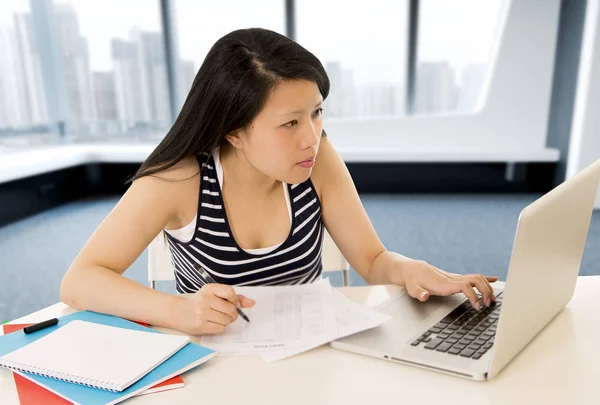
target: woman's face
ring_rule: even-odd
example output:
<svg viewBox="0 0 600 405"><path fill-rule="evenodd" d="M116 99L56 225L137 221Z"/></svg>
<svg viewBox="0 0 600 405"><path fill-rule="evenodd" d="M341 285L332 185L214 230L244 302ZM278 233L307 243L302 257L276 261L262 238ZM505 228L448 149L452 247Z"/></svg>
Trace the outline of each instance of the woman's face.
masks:
<svg viewBox="0 0 600 405"><path fill-rule="evenodd" d="M258 170L272 178L291 184L301 183L310 177L319 148L323 126L322 117L322 105L323 99L316 83L305 80L283 81L274 88L261 112L257 116L246 131L242 132L239 137L239 148L243 149L244 154L249 162Z"/></svg>

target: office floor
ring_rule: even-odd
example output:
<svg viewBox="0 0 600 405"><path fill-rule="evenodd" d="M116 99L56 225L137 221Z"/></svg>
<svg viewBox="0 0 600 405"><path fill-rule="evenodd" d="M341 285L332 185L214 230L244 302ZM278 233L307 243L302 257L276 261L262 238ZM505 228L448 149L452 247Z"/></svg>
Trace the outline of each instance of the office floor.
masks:
<svg viewBox="0 0 600 405"><path fill-rule="evenodd" d="M377 232L387 248L414 258L420 258L446 270L459 273L479 272L505 279L518 215L522 208L538 197L534 195L362 195L363 203ZM60 280L76 255L94 230L118 201L116 197L71 203L0 228L0 322L16 318L59 301ZM593 216L580 273L584 275L600 274L600 211L596 211ZM147 256L145 251L124 275L146 284L146 266ZM364 285L364 281L353 271L351 278L351 285ZM172 283L159 284L160 290L174 292ZM332 279L337 286L342 282L338 274L333 274Z"/></svg>

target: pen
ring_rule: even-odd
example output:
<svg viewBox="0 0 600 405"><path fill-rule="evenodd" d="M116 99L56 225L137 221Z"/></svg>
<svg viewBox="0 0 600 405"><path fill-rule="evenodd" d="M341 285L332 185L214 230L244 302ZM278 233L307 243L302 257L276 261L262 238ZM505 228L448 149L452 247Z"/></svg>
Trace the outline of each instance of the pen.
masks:
<svg viewBox="0 0 600 405"><path fill-rule="evenodd" d="M52 326L56 325L58 323L58 319L57 318L53 318L24 328L23 330L25 334L29 334L46 328Z"/></svg>
<svg viewBox="0 0 600 405"><path fill-rule="evenodd" d="M196 269L208 283L217 283L200 264L196 263L195 267ZM247 316L241 309L241 308L236 307L236 309L240 317L242 317L246 322L250 322L249 318Z"/></svg>

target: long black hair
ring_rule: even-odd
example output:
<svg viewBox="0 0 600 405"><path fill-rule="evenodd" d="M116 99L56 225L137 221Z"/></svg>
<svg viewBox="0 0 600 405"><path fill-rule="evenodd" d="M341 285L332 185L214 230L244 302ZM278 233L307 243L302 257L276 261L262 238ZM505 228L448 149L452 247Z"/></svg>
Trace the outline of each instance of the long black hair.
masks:
<svg viewBox="0 0 600 405"><path fill-rule="evenodd" d="M168 169L188 155L198 155L210 152L221 144L226 135L234 131L247 128L263 107L272 89L283 80L305 79L316 83L323 98L327 97L330 85L328 77L320 61L310 52L294 41L273 31L257 28L234 30L220 39L212 46L198 72L182 108L169 132L141 166L131 181Z"/></svg>

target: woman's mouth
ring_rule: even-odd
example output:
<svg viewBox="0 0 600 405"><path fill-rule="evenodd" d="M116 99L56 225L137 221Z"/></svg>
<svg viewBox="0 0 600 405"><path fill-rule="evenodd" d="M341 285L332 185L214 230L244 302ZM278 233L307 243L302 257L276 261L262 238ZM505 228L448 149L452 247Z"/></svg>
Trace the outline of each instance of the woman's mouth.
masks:
<svg viewBox="0 0 600 405"><path fill-rule="evenodd" d="M313 157L310 158L305 160L298 163L296 164L303 168L311 168L314 166L315 162L315 158Z"/></svg>

